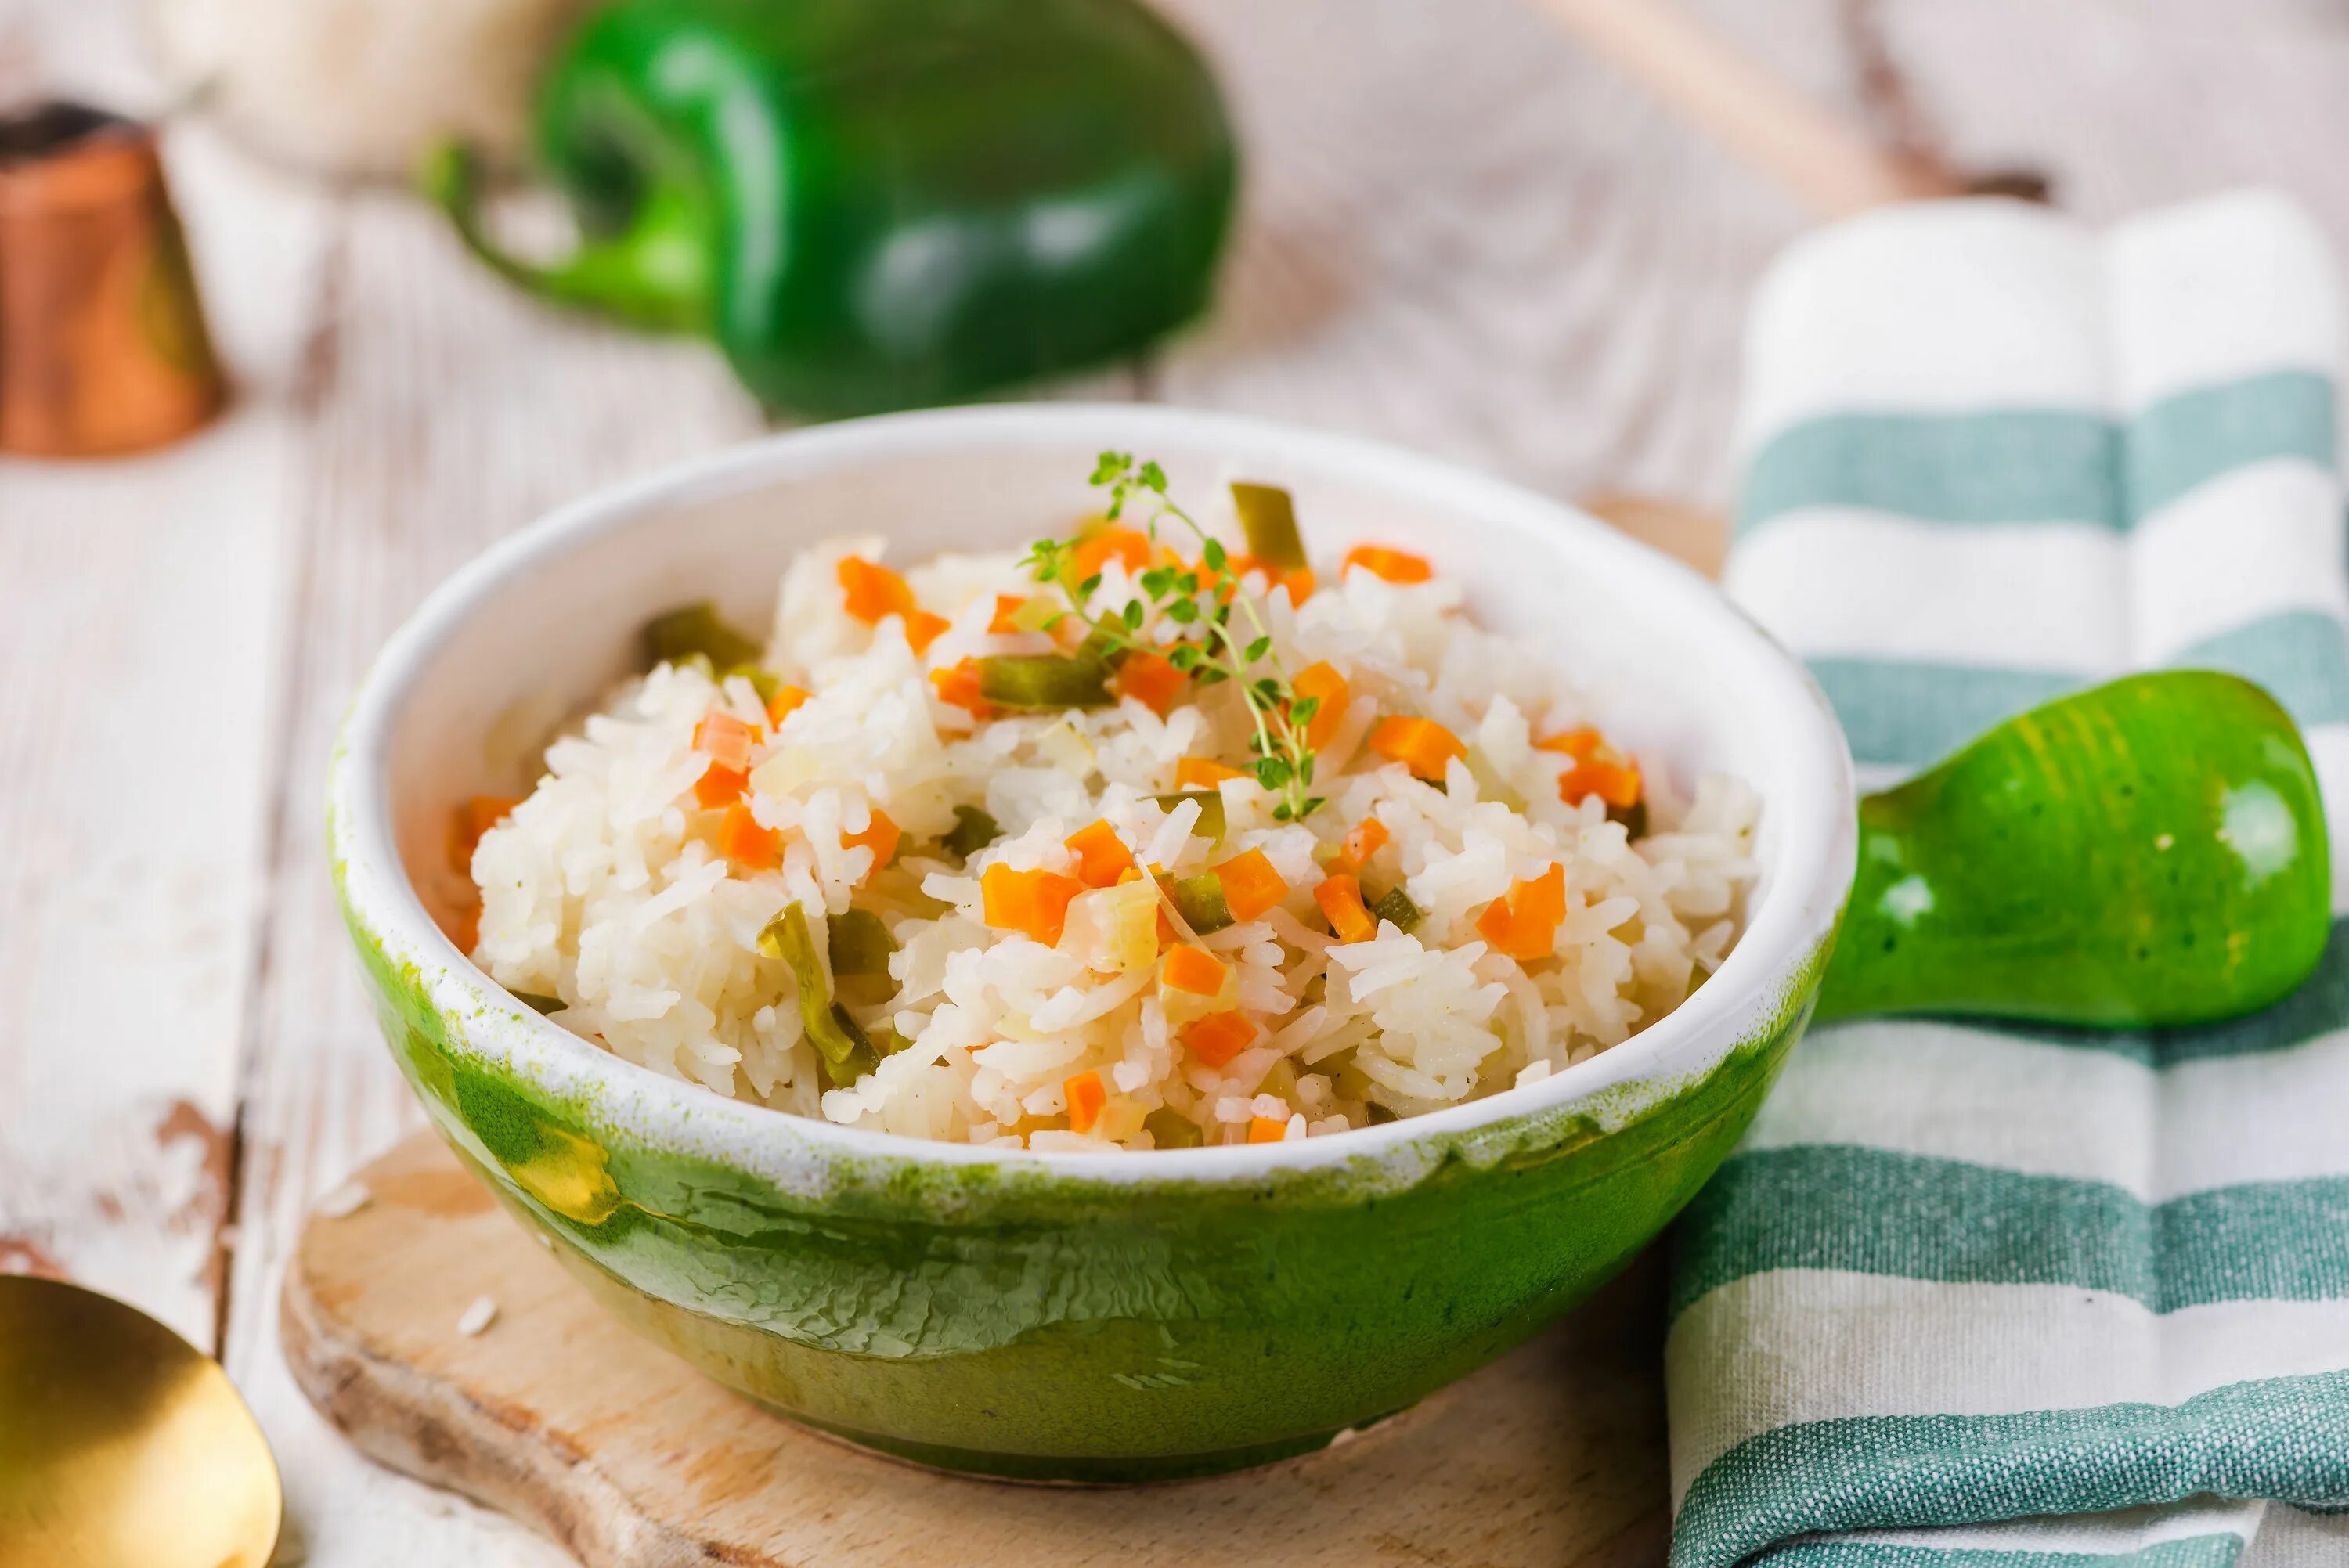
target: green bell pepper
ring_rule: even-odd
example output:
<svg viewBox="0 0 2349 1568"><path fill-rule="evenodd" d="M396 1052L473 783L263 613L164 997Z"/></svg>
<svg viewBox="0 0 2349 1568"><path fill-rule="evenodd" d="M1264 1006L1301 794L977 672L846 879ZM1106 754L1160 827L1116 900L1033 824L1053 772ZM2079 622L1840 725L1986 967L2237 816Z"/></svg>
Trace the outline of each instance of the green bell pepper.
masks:
<svg viewBox="0 0 2349 1568"><path fill-rule="evenodd" d="M815 949L809 918L803 906L794 902L767 923L757 939L760 949L771 957L781 959L791 967L805 1037L818 1052L826 1075L834 1087L849 1087L869 1073L888 1050L877 1046L844 1006L834 1000L832 980Z"/></svg>
<svg viewBox="0 0 2349 1568"><path fill-rule="evenodd" d="M1195 934L1204 934L1226 928L1234 923L1220 880L1211 871L1179 879L1171 879L1161 882L1177 912Z"/></svg>
<svg viewBox="0 0 2349 1568"><path fill-rule="evenodd" d="M1392 924L1400 931L1406 934L1413 932L1424 918L1424 913L1408 896L1404 889L1398 885L1375 901L1370 907L1370 912L1376 920Z"/></svg>
<svg viewBox="0 0 2349 1568"><path fill-rule="evenodd" d="M996 819L983 809L967 805L954 807L955 826L941 839L942 847L958 860L967 861L1000 836L1001 830Z"/></svg>
<svg viewBox="0 0 2349 1568"><path fill-rule="evenodd" d="M1197 802L1199 811L1192 829L1192 836L1220 841L1227 831L1227 820L1221 791L1215 789L1192 789L1155 795L1150 798L1164 810L1170 813L1184 801Z"/></svg>
<svg viewBox="0 0 2349 1568"><path fill-rule="evenodd" d="M1092 657L1054 655L1004 655L984 657L978 661L979 695L988 704L1018 710L1035 711L1109 707L1115 701L1105 686L1109 670L1103 663Z"/></svg>
<svg viewBox="0 0 2349 1568"><path fill-rule="evenodd" d="M480 228L476 161L462 146L443 146L428 160L422 182L479 256L532 293L657 329L708 334L762 401L814 415L847 415L971 397L1008 384L1128 355L1206 306L1234 198L1235 147L1216 82L1193 47L1134 0L617 0L591 15L552 59L538 86L536 142L540 163L574 208L584 239L567 261L542 267L506 254Z"/></svg>

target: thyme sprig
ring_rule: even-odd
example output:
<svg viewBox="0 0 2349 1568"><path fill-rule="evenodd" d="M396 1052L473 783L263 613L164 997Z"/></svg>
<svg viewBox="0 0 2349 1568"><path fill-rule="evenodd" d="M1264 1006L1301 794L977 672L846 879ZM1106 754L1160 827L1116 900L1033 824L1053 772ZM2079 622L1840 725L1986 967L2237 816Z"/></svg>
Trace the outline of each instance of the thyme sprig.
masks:
<svg viewBox="0 0 2349 1568"><path fill-rule="evenodd" d="M1171 520L1185 527L1200 547L1199 565L1152 563L1135 578L1142 595L1104 609L1094 603L1103 580L1099 572L1081 574L1076 557L1082 539L1039 541L1022 562L1037 583L1057 590L1070 607L1044 620L1045 630L1071 614L1087 628L1087 642L1104 655L1143 653L1164 658L1204 687L1231 682L1242 696L1252 722L1253 776L1276 799L1273 816L1282 821L1302 820L1325 802L1310 793L1316 758L1306 736L1320 699L1296 693L1258 608L1243 585L1226 548L1171 497L1166 475L1156 461L1137 462L1130 453L1102 452L1090 483L1108 491L1106 520L1117 522L1129 510L1149 509L1142 529L1156 543L1162 523ZM1175 641L1163 645L1140 634L1154 609L1178 628Z"/></svg>

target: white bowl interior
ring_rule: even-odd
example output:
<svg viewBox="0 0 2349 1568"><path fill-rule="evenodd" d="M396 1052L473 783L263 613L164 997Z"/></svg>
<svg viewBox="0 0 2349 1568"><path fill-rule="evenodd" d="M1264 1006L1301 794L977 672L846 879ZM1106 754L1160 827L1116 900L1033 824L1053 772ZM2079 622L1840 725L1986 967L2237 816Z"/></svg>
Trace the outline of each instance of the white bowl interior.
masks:
<svg viewBox="0 0 2349 1568"><path fill-rule="evenodd" d="M1762 879L1733 965L1761 975L1831 923L1848 870L1852 792L1839 730L1800 669L1695 574L1578 512L1445 465L1352 439L1169 410L1042 406L950 411L839 425L743 449L586 500L513 537L444 586L388 651L354 727L354 745L382 747L377 768L399 860L426 904L440 905L464 891L448 856L452 811L471 794L519 792L551 727L633 666L644 621L683 602L712 597L739 624L764 634L785 562L808 542L838 532L883 532L900 563L940 551L1012 547L1070 526L1097 502L1086 481L1097 452L1111 446L1160 459L1180 496L1208 500L1225 480L1243 477L1288 486L1317 561L1369 540L1419 552L1467 586L1472 610L1487 624L1522 635L1528 656L1560 660L1596 702L1606 726L1649 757L1666 758L1683 789L1704 769L1733 772L1762 793Z"/></svg>

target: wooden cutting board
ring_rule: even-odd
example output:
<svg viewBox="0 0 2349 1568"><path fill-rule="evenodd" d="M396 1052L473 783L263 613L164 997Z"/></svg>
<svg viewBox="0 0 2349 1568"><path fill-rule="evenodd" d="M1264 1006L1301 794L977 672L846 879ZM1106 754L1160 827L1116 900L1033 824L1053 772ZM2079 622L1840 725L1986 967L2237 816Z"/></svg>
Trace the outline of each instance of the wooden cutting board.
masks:
<svg viewBox="0 0 2349 1568"><path fill-rule="evenodd" d="M1655 1255L1537 1341L1392 1421L1319 1454L1217 1480L1125 1488L1053 1488L998 1483L932 1472L858 1450L764 1413L610 1320L431 1134L414 1135L358 1174L367 1200L351 1212L312 1216L288 1271L282 1305L284 1346L295 1377L316 1406L365 1453L407 1474L456 1490L547 1532L592 1568L727 1564L733 1568L900 1568L941 1563L1195 1568L1202 1563L1440 1564L1449 1568L1644 1568L1662 1563L1669 1517L1661 1372L1663 1274ZM481 1298L495 1303L495 1318L475 1336L459 1328Z"/></svg>

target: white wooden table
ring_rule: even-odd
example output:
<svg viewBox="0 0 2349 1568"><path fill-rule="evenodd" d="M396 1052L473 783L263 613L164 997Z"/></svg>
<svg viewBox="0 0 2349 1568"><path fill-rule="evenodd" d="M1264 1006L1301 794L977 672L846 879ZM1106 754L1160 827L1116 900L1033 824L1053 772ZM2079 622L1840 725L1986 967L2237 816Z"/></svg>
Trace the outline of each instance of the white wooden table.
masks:
<svg viewBox="0 0 2349 1568"><path fill-rule="evenodd" d="M432 583L493 539L581 490L765 428L711 353L550 315L475 271L431 217L396 191L326 190L250 160L198 122L173 129L170 162L238 404L225 422L167 455L84 466L0 461L0 1269L53 1272L128 1297L221 1356L260 1414L286 1472L295 1550L317 1564L558 1563L554 1549L471 1506L376 1470L342 1447L296 1395L277 1356L274 1305L284 1253L312 1200L419 1119L366 1015L327 889L318 805L331 732L371 652ZM1182 0L1173 5L1222 62L1249 151L1246 216L1216 318L1149 361L1045 395L1166 399L1356 429L1472 461L1561 496L1617 488L1725 500L1740 313L1751 281L1805 217L1585 59L1515 0ZM2349 248L2349 0L1980 0L1962 7L1924 0L1712 0L1703 7L1755 51L1825 96L1879 118L1899 114L1870 59L1889 57L1928 130L1963 160L2035 162L2058 177L2064 204L2094 219L2250 180L2295 192ZM68 88L137 109L157 105L131 0L0 0L0 98Z"/></svg>

